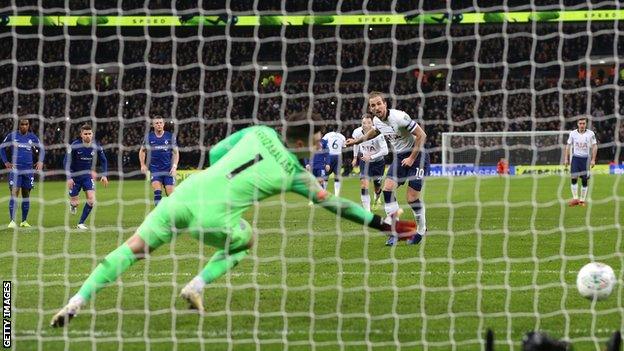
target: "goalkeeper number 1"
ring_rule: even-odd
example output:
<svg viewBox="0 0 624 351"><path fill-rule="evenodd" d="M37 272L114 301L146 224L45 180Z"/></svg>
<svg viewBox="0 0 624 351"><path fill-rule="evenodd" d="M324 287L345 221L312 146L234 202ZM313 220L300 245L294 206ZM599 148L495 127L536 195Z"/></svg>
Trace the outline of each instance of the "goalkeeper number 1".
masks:
<svg viewBox="0 0 624 351"><path fill-rule="evenodd" d="M321 132L309 123L321 118L314 114L310 122L307 112L290 115L285 130L286 144L294 153L287 150L277 133L269 127L257 126L246 128L233 134L216 145L210 151L209 156L211 167L190 177L181 184L171 196L163 200L146 218L134 234L122 245L110 253L105 258L93 271L78 291L70 300L51 320L51 326L57 327L66 325L92 297L98 290L116 280L123 272L148 253L169 242L179 231L186 231L194 238L217 249L203 270L182 289L181 297L189 303L191 308L203 311L203 287L224 275L248 255L254 241L250 224L242 218L242 214L255 202L283 192L294 192L310 199L315 203L344 218L387 233L391 232L402 237L412 237L416 232L416 224L412 221L398 221L388 217L384 219L365 210L354 202L332 195L323 189L316 180L298 161L298 156L308 155L320 144Z"/></svg>

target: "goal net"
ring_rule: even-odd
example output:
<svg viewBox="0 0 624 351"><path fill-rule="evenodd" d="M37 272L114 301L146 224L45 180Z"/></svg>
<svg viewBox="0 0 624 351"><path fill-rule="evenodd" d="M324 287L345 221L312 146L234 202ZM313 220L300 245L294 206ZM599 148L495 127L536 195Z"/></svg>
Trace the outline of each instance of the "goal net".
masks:
<svg viewBox="0 0 624 351"><path fill-rule="evenodd" d="M589 261L608 263L621 280L623 264L622 97L621 90L624 74L620 3L613 1L523 1L206 1L195 3L164 1L78 1L2 2L0 9L0 137L20 134L20 120L29 119L29 130L43 143L45 152L43 171L34 171L31 193L0 192L0 274L4 282L5 344L17 350L123 349L278 350L482 350L488 328L494 331L496 350L520 349L524 333L537 330L573 343L577 349L599 350L612 332L621 328L624 312L621 283L605 301L587 301L576 292L576 272ZM404 111L426 131L425 147L431 160L431 176L426 178L419 198L426 209L428 231L421 244L386 246L385 235L341 218L319 207L309 206L306 198L286 192L252 204L242 216L252 228L256 244L238 265L203 289L206 312L198 315L179 297L181 289L203 269L216 251L180 229L172 240L134 264L86 304L66 328L49 328L51 317L75 295L92 271L133 234L152 210L157 195L140 167L139 149L155 150L146 141L155 119L164 118L164 130L174 135L179 152L177 186L210 164L209 152L219 141L248 126L267 125L281 133L287 117L298 111L321 113L325 132L336 131L350 137L368 108L368 93L382 91L388 107ZM108 187L104 187L101 156L87 172L94 171L95 201L89 214L84 188L79 189L77 213L72 214L64 160L70 143L79 139L82 125L89 124L108 161ZM597 162L589 179L586 206L569 207L570 180L562 165L562 149L580 117L588 117L598 142ZM364 195L358 174L352 168L353 150L345 147L341 164L329 178L328 190L335 193L336 175L341 174L340 196L360 204ZM20 144L31 150L31 143L12 141L2 143L8 158L0 180L8 183ZM395 193L404 220L413 220L405 183ZM509 177L488 176L502 157L516 170ZM371 211L384 217L384 193ZM197 189L197 193L218 194L222 189ZM444 172L444 168L462 166L466 172ZM9 207L14 213L15 228L9 228ZM33 151L34 163L42 153Z"/></svg>

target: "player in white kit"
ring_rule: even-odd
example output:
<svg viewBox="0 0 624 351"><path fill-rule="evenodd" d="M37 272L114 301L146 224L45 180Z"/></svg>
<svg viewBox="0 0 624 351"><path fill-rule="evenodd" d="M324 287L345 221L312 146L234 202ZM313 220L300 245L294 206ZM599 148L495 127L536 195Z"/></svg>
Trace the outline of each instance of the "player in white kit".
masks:
<svg viewBox="0 0 624 351"><path fill-rule="evenodd" d="M386 214L395 216L401 212L394 194L396 188L406 182L408 183L407 200L412 209L418 226L416 235L408 239L408 244L419 244L427 230L424 204L420 197L425 176L429 174L429 156L424 148L426 133L407 113L394 109L388 109L382 93L372 91L369 95L369 109L374 116L373 121L373 128L360 138L347 140L346 146L356 145L382 134L393 148L394 158L386 177L383 188ZM400 239L396 236L390 235L385 245L395 245Z"/></svg>
<svg viewBox="0 0 624 351"><path fill-rule="evenodd" d="M388 147L384 136L380 134L372 140L368 140L354 146L354 156L352 166L359 164L360 174L361 198L362 205L366 210L370 211L371 205L371 201L369 193L369 178L373 181L375 192L375 196L373 204L377 203L381 195L381 183L385 170L385 161L384 156L388 155ZM361 137L373 128L372 115L368 113L362 116L362 126L355 129L352 135L353 139L357 139Z"/></svg>
<svg viewBox="0 0 624 351"><path fill-rule="evenodd" d="M569 136L565 149L564 162L566 167L571 163L571 189L573 198L569 203L570 206L576 206L578 205L585 206L588 187L588 180L590 177L590 169L595 166L597 151L597 144L596 137L593 131L587 129L588 118L582 118L577 121L577 129L572 131ZM581 194L579 199L578 192L578 177L580 177L582 182ZM570 149L572 149L572 156L570 160ZM590 157L590 148L591 150L591 160Z"/></svg>
<svg viewBox="0 0 624 351"><path fill-rule="evenodd" d="M341 186L341 176L340 172L342 164L342 150L347 139L340 132L327 132L322 139L327 143L328 153L326 171L325 177L327 181L330 174L334 173L334 194L339 197Z"/></svg>

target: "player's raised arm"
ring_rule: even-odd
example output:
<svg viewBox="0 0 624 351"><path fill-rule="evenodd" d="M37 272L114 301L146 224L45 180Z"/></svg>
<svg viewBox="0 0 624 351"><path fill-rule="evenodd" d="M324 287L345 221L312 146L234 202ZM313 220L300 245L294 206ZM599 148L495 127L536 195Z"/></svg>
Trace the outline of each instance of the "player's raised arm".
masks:
<svg viewBox="0 0 624 351"><path fill-rule="evenodd" d="M347 146L351 146L359 144L365 141L370 140L378 136L380 133L377 129L373 128L372 127L369 131L362 136L358 138L353 138L347 139L345 145Z"/></svg>
<svg viewBox="0 0 624 351"><path fill-rule="evenodd" d="M209 154L209 162L211 166L215 163L234 147L238 142L245 134L249 132L247 129L244 129L239 131L232 134L228 137L218 143L211 148Z"/></svg>

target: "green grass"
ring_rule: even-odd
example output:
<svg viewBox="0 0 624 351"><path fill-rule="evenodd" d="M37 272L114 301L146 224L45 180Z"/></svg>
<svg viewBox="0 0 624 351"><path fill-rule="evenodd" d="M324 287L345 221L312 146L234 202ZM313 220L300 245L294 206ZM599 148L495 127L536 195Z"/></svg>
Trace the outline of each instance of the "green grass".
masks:
<svg viewBox="0 0 624 351"><path fill-rule="evenodd" d="M213 251L183 234L170 247L159 248L149 260L138 263L122 276L120 283L102 290L94 302L77 317L65 331L48 328L49 319L77 289L99 260L131 235L151 207L151 192L147 183L139 181L113 182L108 189L98 188L99 202L89 220L95 232L80 232L72 229L78 218L69 215L64 183L46 182L32 192L39 200L31 207L30 222L38 227L27 230L0 230L0 276L13 281L15 347L19 350L145 349L158 350L194 350L234 350L281 349L298 350L373 349L480 350L486 328L494 329L499 350L518 349L524 332L540 328L554 336L573 339L577 350L597 350L613 330L622 329L624 312L621 283L610 298L597 304L581 298L575 290L575 272L593 258L610 264L621 281L623 269L624 182L620 176L603 175L592 179L589 207L568 208L565 201L569 198L568 179L557 176L493 178L429 178L425 189L429 234L420 246L385 247L382 235L351 223L337 221L328 211L308 208L306 200L290 194L283 205L277 196L248 211L245 216L258 229L259 241L252 254L231 273L204 291L208 312L203 318L188 310L177 295L182 286L200 270ZM359 203L358 180L350 179L343 186L343 195ZM7 195L0 199L0 209L7 211ZM404 204L404 188L398 198Z"/></svg>

